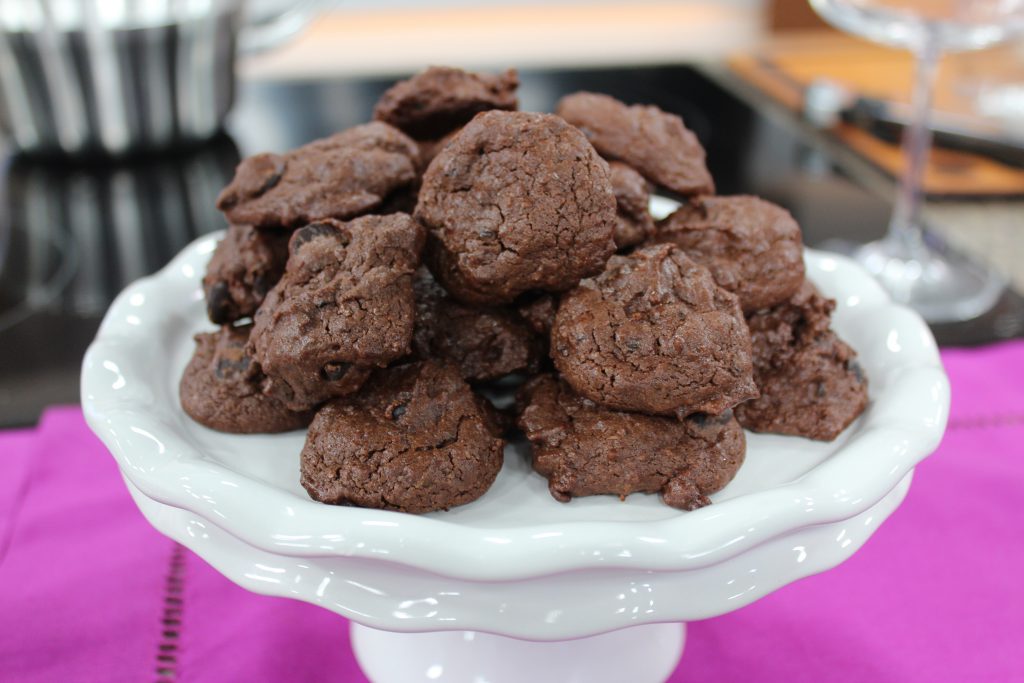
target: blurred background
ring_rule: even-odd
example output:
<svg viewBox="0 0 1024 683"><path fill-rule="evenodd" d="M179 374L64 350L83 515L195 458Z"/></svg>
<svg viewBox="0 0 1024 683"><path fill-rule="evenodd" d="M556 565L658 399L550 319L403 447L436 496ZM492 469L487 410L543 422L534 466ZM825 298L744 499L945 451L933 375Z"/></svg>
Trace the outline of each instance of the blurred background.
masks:
<svg viewBox="0 0 1024 683"><path fill-rule="evenodd" d="M898 140L908 116L914 60L906 50L847 35L827 25L805 0L765 0L605 2L488 0L483 2L202 0L0 0L0 427L33 424L47 404L77 402L80 360L111 300L126 284L159 268L196 236L225 227L213 201L241 157L262 151L282 151L368 119L375 100L394 81L434 63L487 71L516 66L521 71L520 107L549 111L560 96L579 89L603 91L628 102L652 103L680 115L703 142L720 193L757 193L790 209L802 225L807 245L845 249L885 234L903 161ZM923 173L928 242L974 264L999 283L984 306L964 319L935 321L940 344L975 345L1024 333L1024 46L1009 38L995 47L942 57L934 97L936 147Z"/></svg>

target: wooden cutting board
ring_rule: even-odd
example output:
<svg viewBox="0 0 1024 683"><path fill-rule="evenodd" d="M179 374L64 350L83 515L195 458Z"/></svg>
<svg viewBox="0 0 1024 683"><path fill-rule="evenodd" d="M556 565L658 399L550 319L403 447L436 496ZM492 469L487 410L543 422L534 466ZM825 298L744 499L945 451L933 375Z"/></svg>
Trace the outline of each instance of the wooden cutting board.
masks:
<svg viewBox="0 0 1024 683"><path fill-rule="evenodd" d="M803 110L803 89L815 79L825 77L840 81L866 96L903 102L909 101L913 65L910 53L880 46L828 30L783 35L774 38L754 52L732 56L728 64L735 74L797 113ZM925 176L925 190L929 195L954 197L975 196L1024 196L1024 170L972 153L934 147ZM828 132L893 177L897 177L904 165L899 145L884 140L857 126L842 121ZM936 107L948 111L965 111L971 106L963 84L971 75L946 59L940 69L935 99ZM1006 53L994 53L990 56L979 53L971 58L971 69L981 73L1006 68Z"/></svg>

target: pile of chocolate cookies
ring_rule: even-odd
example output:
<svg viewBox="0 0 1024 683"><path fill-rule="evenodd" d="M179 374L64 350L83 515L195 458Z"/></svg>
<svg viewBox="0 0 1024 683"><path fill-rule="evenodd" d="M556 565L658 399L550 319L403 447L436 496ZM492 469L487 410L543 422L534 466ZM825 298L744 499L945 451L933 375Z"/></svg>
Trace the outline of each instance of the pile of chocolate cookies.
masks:
<svg viewBox="0 0 1024 683"><path fill-rule="evenodd" d="M316 501L422 513L474 501L490 487L502 465L504 444L520 430L532 445L533 463L558 501L584 495L659 492L669 506L694 510L731 480L745 458L744 428L827 440L835 438L867 405L866 384L851 351L829 328L833 304L804 279L800 229L787 211L755 197L716 197L702 147L680 118L650 106L628 106L603 94L577 93L563 98L554 114L518 112L516 72L485 76L447 68L432 68L387 90L374 109L374 120L283 154L261 154L244 160L217 201L231 225L214 253L203 281L209 317L221 330L196 336L197 349L180 382L181 405L192 418L213 429L237 433L276 432L310 426L301 457L301 483ZM514 415L495 409L480 392L496 382L519 386ZM679 210L656 224L647 209L654 188L686 200Z"/></svg>

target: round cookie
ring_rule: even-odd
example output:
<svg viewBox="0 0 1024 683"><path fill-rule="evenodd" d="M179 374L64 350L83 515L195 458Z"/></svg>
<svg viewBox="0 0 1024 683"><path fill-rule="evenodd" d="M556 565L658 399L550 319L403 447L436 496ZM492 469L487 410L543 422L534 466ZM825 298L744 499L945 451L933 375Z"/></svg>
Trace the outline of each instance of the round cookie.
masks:
<svg viewBox="0 0 1024 683"><path fill-rule="evenodd" d="M270 228L276 227L293 228L326 218L347 219L367 213L381 205L391 194L410 186L417 180L420 161L417 144L400 131L384 123L374 122L357 126L305 145L282 155L266 153L244 159L237 168L233 179L218 197L217 206L232 222Z"/></svg>
<svg viewBox="0 0 1024 683"><path fill-rule="evenodd" d="M216 324L226 324L254 314L270 289L281 277L287 260L290 232L279 230L261 230L248 225L231 224L228 228L224 238L219 242L208 264L203 281L203 286L209 319Z"/></svg>
<svg viewBox="0 0 1024 683"><path fill-rule="evenodd" d="M652 243L671 243L680 247L693 259L709 269L718 285L736 294L746 314L781 303L796 293L805 279L800 228L789 212L778 206L753 196L709 196L694 198L658 224Z"/></svg>
<svg viewBox="0 0 1024 683"><path fill-rule="evenodd" d="M790 300L773 308L760 311L748 317L754 353L754 374L761 396L736 407L736 414L742 426L753 431L792 435L827 441L833 440L865 409L868 400L866 379L855 359L856 353L830 329L830 317L836 302L821 296L810 282L806 282Z"/></svg>
<svg viewBox="0 0 1024 683"><path fill-rule="evenodd" d="M504 441L494 435L495 426L491 424L479 401L452 364L428 361L380 370L359 394L327 403L318 412L310 428L301 456L301 483L313 499L328 503L420 513L447 509L476 500L489 489L502 465Z"/></svg>
<svg viewBox="0 0 1024 683"><path fill-rule="evenodd" d="M416 326L413 338L413 354L420 359L436 358L451 361L459 368L461 376L468 381L475 382L494 380L516 372L536 372L546 353L541 340L513 310L496 307L472 307L455 301L437 283L425 268L418 270L414 286L416 305Z"/></svg>
<svg viewBox="0 0 1024 683"><path fill-rule="evenodd" d="M563 503L580 496L611 494L624 498L634 492L660 492L665 503L678 509L691 510L710 504L708 495L722 489L734 476L745 458L745 441L743 430L729 411L719 416L694 415L681 420L613 410L599 406L575 393L568 384L549 375L540 375L525 385L519 396L521 412L517 422L532 444L534 469L547 478L552 496Z"/></svg>
<svg viewBox="0 0 1024 683"><path fill-rule="evenodd" d="M308 409L327 399L356 391L372 370L409 353L415 316L412 282L423 241L423 229L406 214L397 213L384 216L365 216L346 223L326 219L299 229L291 236L286 270L255 315L250 343L253 356L268 377L266 389L294 410Z"/></svg>
<svg viewBox="0 0 1024 683"><path fill-rule="evenodd" d="M612 186L617 206L617 219L614 237L616 245L619 250L642 243L654 234L655 228L654 220L649 211L650 194L647 183L637 171L623 163L614 161L609 163Z"/></svg>
<svg viewBox="0 0 1024 683"><path fill-rule="evenodd" d="M191 418L207 427L220 431L235 433L270 433L294 430L308 425L312 417L311 412L292 412L276 399L261 393L263 377L245 350L252 325L235 327L226 326L213 333L202 333L195 336L196 349L180 380L179 395L182 407Z"/></svg>
<svg viewBox="0 0 1024 683"><path fill-rule="evenodd" d="M615 202L607 166L580 132L553 115L518 112L490 111L478 115L438 154L424 175L415 216L430 230L425 258L441 284L455 297L469 304L502 304L529 290L562 291L574 287L581 278L599 272L614 249Z"/></svg>
<svg viewBox="0 0 1024 683"><path fill-rule="evenodd" d="M758 394L752 376L750 336L736 297L715 284L709 272L672 245L656 245L611 258L603 274L585 281L561 298L551 335L551 355L560 374L583 396L610 408L681 417L698 412L719 414Z"/></svg>
<svg viewBox="0 0 1024 683"><path fill-rule="evenodd" d="M450 67L431 67L409 79L398 82L386 91L374 107L373 119L393 125L417 140L436 140L468 122L479 112L495 109L514 111L517 107L516 91L519 83L516 71L511 69L497 75L473 73Z"/></svg>
<svg viewBox="0 0 1024 683"><path fill-rule="evenodd" d="M694 134L686 128L681 118L663 111L655 106L637 105L629 106L607 95L587 92L578 92L562 98L557 105L555 113L581 130L604 158L624 161L653 183L683 195L710 194L714 193L714 183L706 165L704 149Z"/></svg>

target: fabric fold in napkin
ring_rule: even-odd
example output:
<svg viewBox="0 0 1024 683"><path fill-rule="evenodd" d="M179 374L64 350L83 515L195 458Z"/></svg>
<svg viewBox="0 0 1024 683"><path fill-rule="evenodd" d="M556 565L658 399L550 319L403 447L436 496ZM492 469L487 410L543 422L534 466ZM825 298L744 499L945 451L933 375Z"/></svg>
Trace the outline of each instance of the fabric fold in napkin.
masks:
<svg viewBox="0 0 1024 683"><path fill-rule="evenodd" d="M938 451L918 468L906 501L854 557L839 567L787 587L738 612L689 625L686 651L672 682L712 680L803 681L1024 681L1024 663L1017 653L1024 630L1024 592L1017 577L1024 555L1018 525L1024 484L1024 341L971 350L946 350L942 354L954 388L950 427ZM36 429L0 433L0 645L0 681L211 683L225 681L365 681L347 642L348 622L322 608L287 599L259 596L238 588L195 555L152 530L132 502L111 456L87 428L77 407L50 409Z"/></svg>

